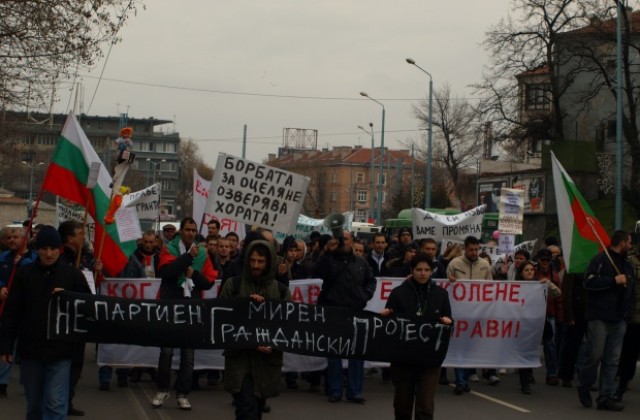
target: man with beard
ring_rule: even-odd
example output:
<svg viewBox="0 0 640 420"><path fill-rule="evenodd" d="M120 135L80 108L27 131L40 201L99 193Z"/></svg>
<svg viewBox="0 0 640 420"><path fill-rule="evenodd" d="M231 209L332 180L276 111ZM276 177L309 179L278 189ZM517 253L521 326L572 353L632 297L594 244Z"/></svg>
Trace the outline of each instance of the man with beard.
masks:
<svg viewBox="0 0 640 420"><path fill-rule="evenodd" d="M236 419L243 420L261 419L267 398L277 397L284 353L269 346L259 346L255 349L246 349L225 350L224 354L225 358L224 381L225 389L233 395L234 399ZM225 284L221 292L221 298L230 298L247 297L257 302L262 302L266 299L285 301L291 301L291 294L288 288L276 280L276 255L273 247L268 241L257 239L252 241L247 245L246 249L242 275L229 279Z"/></svg>
<svg viewBox="0 0 640 420"><path fill-rule="evenodd" d="M587 334L585 346L585 362L579 373L579 381L577 389L580 402L585 408L590 408L593 404L590 391L598 376L598 368L600 364L600 382L597 409L613 411L621 411L625 406L614 400L615 380L624 336L626 329L626 320L630 317L634 293L634 283L633 269L627 258L627 253L633 247L630 233L618 229L612 235L609 248L593 257L585 271L584 288L587 294L586 314L587 326Z"/></svg>

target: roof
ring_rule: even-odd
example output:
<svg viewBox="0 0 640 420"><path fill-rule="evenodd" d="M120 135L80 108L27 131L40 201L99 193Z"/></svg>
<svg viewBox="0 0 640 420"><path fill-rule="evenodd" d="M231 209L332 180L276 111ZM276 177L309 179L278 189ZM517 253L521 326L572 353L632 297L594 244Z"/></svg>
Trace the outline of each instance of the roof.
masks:
<svg viewBox="0 0 640 420"><path fill-rule="evenodd" d="M527 77L539 75L545 75L549 74L550 70L550 68L547 64L543 64L543 65L533 69L525 71L520 73L515 76L517 78L523 77Z"/></svg>
<svg viewBox="0 0 640 420"><path fill-rule="evenodd" d="M617 24L617 16L603 21L593 17L590 24L584 27L570 31L565 32L559 35L565 36L570 35L597 34L612 34L616 32ZM634 33L640 33L640 11L630 12L631 32Z"/></svg>

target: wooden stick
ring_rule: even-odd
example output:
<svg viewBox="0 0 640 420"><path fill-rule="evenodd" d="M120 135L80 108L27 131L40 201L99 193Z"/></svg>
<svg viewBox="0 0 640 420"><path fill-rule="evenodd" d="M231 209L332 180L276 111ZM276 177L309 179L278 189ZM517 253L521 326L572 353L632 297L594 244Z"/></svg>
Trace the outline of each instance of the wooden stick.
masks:
<svg viewBox="0 0 640 420"><path fill-rule="evenodd" d="M89 189L89 194L88 194L83 216L82 229L83 233L86 229L87 222L88 216L88 207L90 203L90 198L91 192ZM79 268L81 259L82 247L77 253L76 260L75 264L76 268Z"/></svg>
<svg viewBox="0 0 640 420"><path fill-rule="evenodd" d="M602 247L605 254L615 270L618 275L622 274L616 264L615 264L607 250L607 249L597 232L594 226L593 227L593 223L589 217L586 217L587 222L598 241Z"/></svg>

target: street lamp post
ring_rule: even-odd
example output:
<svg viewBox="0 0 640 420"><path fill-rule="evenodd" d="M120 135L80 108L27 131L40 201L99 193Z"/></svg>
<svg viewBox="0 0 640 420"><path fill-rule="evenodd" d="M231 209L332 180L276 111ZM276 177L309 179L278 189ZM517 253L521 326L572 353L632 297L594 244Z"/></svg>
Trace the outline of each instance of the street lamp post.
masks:
<svg viewBox="0 0 640 420"><path fill-rule="evenodd" d="M370 212L371 218L380 223L380 219L375 217L375 182L374 177L375 179L374 164L374 138L373 123L370 121L369 126L371 130L370 132L361 126L357 127L371 136L371 166L370 170L371 188L371 205Z"/></svg>
<svg viewBox="0 0 640 420"><path fill-rule="evenodd" d="M44 165L44 162L36 162L34 157L25 157L21 162L21 163L30 167L29 195L27 211L27 217L30 219L33 208L33 199L32 195L33 191L33 184L35 167L38 166Z"/></svg>
<svg viewBox="0 0 640 420"><path fill-rule="evenodd" d="M377 220L378 224L382 224L382 209L383 187L383 168L384 146L385 122L385 107L382 103L375 99L371 97L365 92L360 92L360 95L365 97L377 103L382 106L382 117L381 134L380 153L379 182L378 199L378 203Z"/></svg>
<svg viewBox="0 0 640 420"><path fill-rule="evenodd" d="M416 64L414 60L407 57L406 62L416 67L429 76L428 121L428 132L427 155L426 181L425 190L425 209L430 208L431 204L432 176L432 122L433 120L432 115L433 93L433 81L430 73Z"/></svg>
<svg viewBox="0 0 640 420"><path fill-rule="evenodd" d="M152 178L153 176L153 183L151 184L155 184L156 178L156 171L157 169L161 164L166 162L166 158L159 161L153 161L152 159L148 158L145 160L150 163L149 169L154 172L153 173ZM147 179L147 183L149 183L149 175L148 173Z"/></svg>

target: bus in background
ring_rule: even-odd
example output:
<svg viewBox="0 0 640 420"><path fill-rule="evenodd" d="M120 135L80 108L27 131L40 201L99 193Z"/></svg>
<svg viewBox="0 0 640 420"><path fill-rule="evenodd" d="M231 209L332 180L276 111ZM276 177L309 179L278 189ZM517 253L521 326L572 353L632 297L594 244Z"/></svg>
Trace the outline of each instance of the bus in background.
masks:
<svg viewBox="0 0 640 420"><path fill-rule="evenodd" d="M351 222L351 231L355 237L359 239L365 243L370 243L375 233L382 232L383 227L371 223L361 222Z"/></svg>

